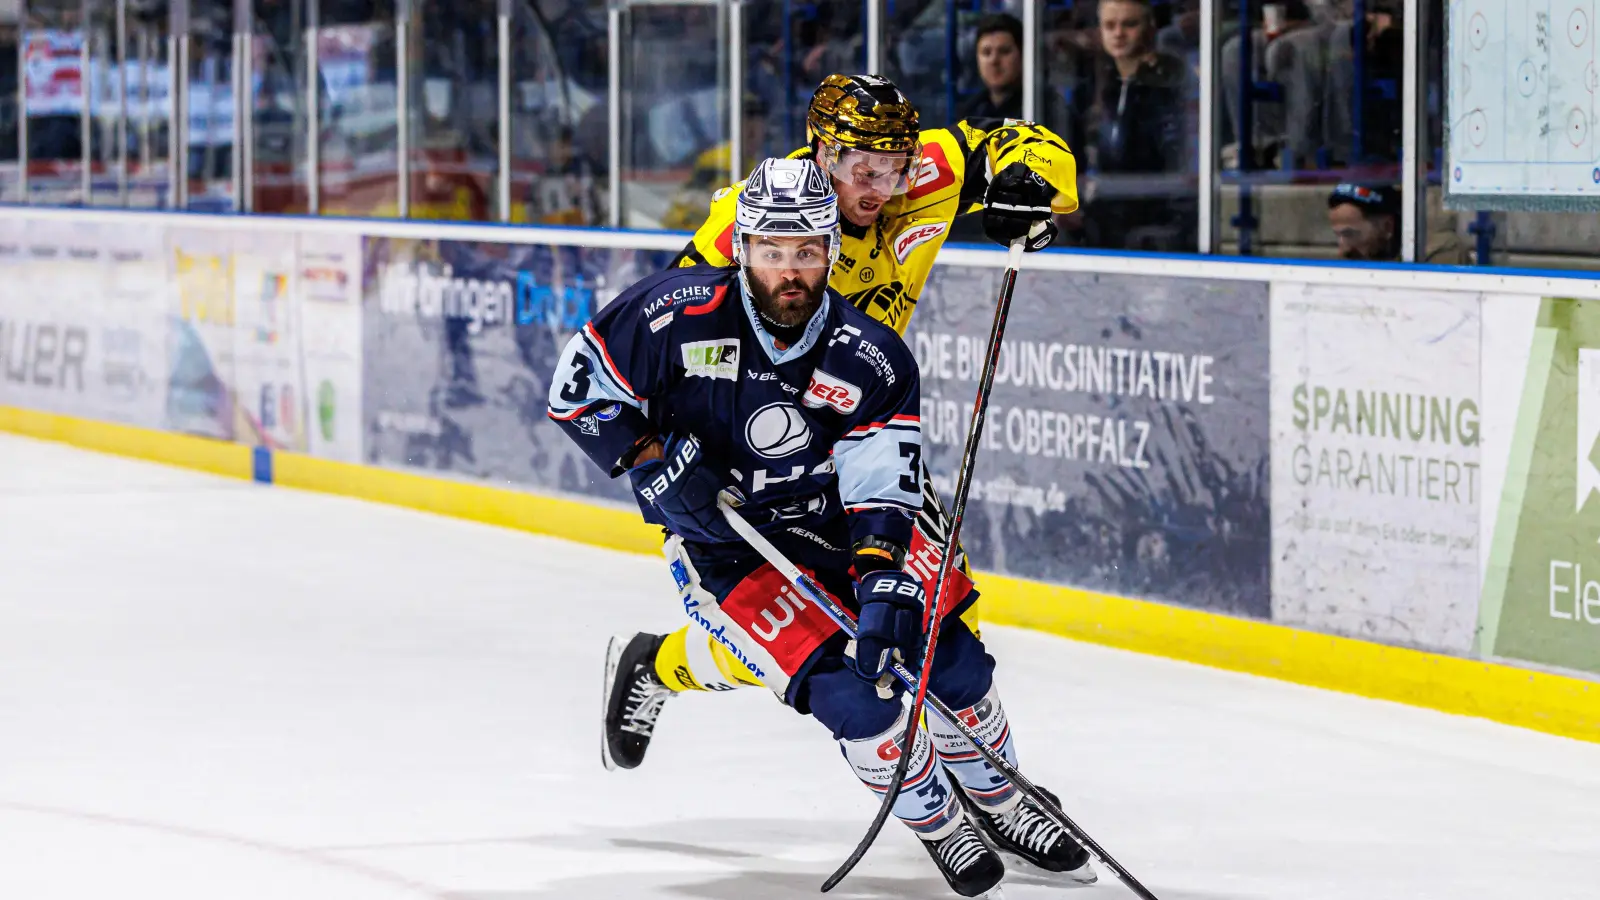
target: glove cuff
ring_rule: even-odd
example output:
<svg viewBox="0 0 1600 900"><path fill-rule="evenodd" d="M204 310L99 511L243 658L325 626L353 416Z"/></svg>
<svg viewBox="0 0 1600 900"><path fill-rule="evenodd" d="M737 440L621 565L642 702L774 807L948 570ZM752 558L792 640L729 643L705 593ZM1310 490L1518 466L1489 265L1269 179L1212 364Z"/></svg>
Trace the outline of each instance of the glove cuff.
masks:
<svg viewBox="0 0 1600 900"><path fill-rule="evenodd" d="M870 535L858 541L853 548L853 564L858 580L875 571L899 571L903 569L906 553L905 548L894 542L874 535Z"/></svg>

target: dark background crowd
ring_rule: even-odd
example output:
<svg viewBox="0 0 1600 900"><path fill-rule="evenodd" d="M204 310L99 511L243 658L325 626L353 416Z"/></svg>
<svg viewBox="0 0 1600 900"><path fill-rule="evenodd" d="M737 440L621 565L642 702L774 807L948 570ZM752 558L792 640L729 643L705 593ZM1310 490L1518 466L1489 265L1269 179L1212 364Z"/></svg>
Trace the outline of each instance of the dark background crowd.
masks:
<svg viewBox="0 0 1600 900"><path fill-rule="evenodd" d="M246 62L233 56L233 0L192 0L187 27L189 64L179 123L171 122L168 0L127 0L127 46L116 46L116 0L35 0L23 20L0 4L0 200L234 210L244 189L256 212L306 212L314 189L319 213L384 216L400 213L401 97L408 126L407 213L417 218L607 225L610 194L619 191L625 227L693 228L714 191L763 156L783 154L803 143L805 103L822 75L865 69L865 4L859 0L750 0L741 4L743 43L733 42L727 5L631 6L624 15L621 169L609 172L607 17L605 0L511 0L508 97L500 98L499 3L492 0L416 0L402 30L395 0L252 0L249 51L251 146L240 147L231 91ZM1401 0L1328 0L1220 0L1216 184L1200 185L1200 0L1040 0L1034 119L1064 136L1079 158L1082 209L1061 221L1061 244L1106 249L1191 252L1197 247L1201 191L1214 190L1223 251L1318 257L1343 253L1327 218L1329 192L1341 184L1388 190L1400 184L1403 27ZM1021 0L884 0L882 69L917 103L927 128L966 119L1023 116ZM1430 260L1464 263L1475 233L1480 250L1527 230L1523 219L1457 217L1438 204L1442 104L1442 0L1424 0L1430 5L1423 100L1430 122L1422 155L1428 166ZM26 93L27 197L16 164L23 147L18 58L33 72ZM727 78L733 48L742 46L744 82L736 101ZM499 196L501 129L509 132L509 199ZM186 197L171 191L173 144L184 157ZM310 53L317 55L316 135L306 80ZM732 161L730 114L738 117L742 160ZM1530 241L1566 253L1550 226ZM315 1L316 47L306 46ZM89 67L76 62L87 40ZM956 239L978 238L969 226Z"/></svg>

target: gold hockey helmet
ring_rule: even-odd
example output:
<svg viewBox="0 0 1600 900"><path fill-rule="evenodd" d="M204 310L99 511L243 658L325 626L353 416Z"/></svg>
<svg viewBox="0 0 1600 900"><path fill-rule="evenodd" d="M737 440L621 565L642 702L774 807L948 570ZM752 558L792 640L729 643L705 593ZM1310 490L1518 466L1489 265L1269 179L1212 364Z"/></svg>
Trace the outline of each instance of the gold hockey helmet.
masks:
<svg viewBox="0 0 1600 900"><path fill-rule="evenodd" d="M902 193L907 189L913 162L921 155L918 112L910 101L891 81L877 76L833 74L824 79L814 93L807 115L807 138L817 149L817 163L837 178L850 182L851 160L866 160L868 167L855 175L856 180L894 181L888 193Z"/></svg>

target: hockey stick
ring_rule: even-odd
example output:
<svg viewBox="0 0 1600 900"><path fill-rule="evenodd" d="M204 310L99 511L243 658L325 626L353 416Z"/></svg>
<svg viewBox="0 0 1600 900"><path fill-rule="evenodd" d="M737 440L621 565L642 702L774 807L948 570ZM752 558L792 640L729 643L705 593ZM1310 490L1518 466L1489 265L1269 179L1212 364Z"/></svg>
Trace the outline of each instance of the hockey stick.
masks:
<svg viewBox="0 0 1600 900"><path fill-rule="evenodd" d="M930 611L923 640L920 673L916 687L910 687L913 698L905 731L900 738L900 747L909 749L920 721L942 618L940 613L949 574L952 569L971 482L1016 280L1027 238L1019 238L1011 242L980 380L957 478L949 528L932 597L928 598ZM859 863L884 826L909 769L911 753L904 752L896 766L876 816L852 853L823 884L822 892L830 891Z"/></svg>
<svg viewBox="0 0 1600 900"><path fill-rule="evenodd" d="M981 739L974 730L933 693L926 693L926 703L934 712L958 731L992 767L1038 805L1056 824L1064 829L1100 863L1112 872L1143 900L1158 900L1155 896L1102 848L1053 802L996 750ZM856 624L853 618L824 590L785 557L738 512L724 501L718 504L730 525L804 596L826 613L851 640L856 639ZM910 691L917 691L921 682L903 665L897 662L891 665L891 671ZM907 748L902 757L912 755Z"/></svg>

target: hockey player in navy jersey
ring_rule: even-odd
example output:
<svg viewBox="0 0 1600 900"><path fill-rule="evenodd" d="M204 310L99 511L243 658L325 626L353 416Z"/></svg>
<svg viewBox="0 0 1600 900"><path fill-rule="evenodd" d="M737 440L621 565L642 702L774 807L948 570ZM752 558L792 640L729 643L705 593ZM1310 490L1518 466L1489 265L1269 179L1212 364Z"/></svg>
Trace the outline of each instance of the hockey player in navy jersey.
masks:
<svg viewBox="0 0 1600 900"><path fill-rule="evenodd" d="M921 506L919 376L913 356L895 332L852 307L826 283L839 246L837 201L827 177L809 160L766 160L755 168L739 199L733 241L735 266L677 268L645 277L606 306L566 345L551 384L548 413L608 477L629 476L645 519L670 532L664 549L686 614L784 702L828 727L860 780L883 792L902 750L895 741L905 727L900 688L886 672L893 657L915 666L925 617L923 583L904 569L915 514ZM919 836L953 891L979 897L999 885L1005 869L992 844L1045 869L1092 881L1087 854L979 756L956 731L931 716L908 751L914 756L893 812ZM1016 751L993 681L994 660L951 608L946 610L929 688L1013 763ZM716 504L725 492L772 543L859 617L854 643L727 525ZM630 690L607 696L607 717L655 715L663 698L649 666L640 666ZM620 644L612 642L605 684L617 684Z"/></svg>

